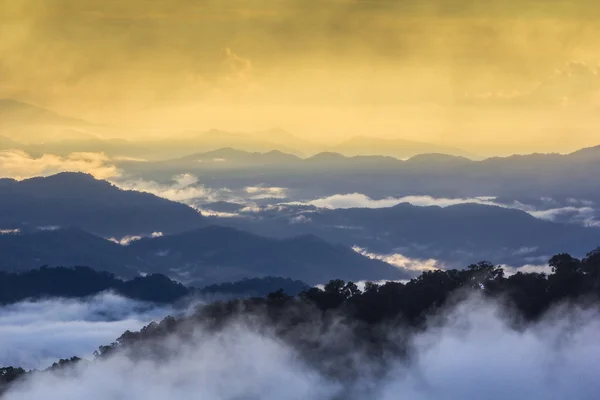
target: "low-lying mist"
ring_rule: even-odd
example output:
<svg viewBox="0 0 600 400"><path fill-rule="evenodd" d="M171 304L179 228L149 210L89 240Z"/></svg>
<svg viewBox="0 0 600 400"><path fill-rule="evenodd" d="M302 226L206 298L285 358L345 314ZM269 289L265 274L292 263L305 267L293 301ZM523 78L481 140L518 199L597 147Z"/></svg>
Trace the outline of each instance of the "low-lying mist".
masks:
<svg viewBox="0 0 600 400"><path fill-rule="evenodd" d="M168 356L153 357L150 342L145 351L129 352L121 349L90 363L84 362L56 372L35 374L14 386L5 395L5 400L70 399L198 399L374 399L383 400L403 398L416 400L513 399L596 399L600 384L596 376L600 368L600 342L597 337L600 327L600 316L597 311L565 305L553 309L539 321L525 325L507 308L475 295L429 317L425 328L417 331L399 328L388 328L387 337L408 350L401 354L390 352L374 354L355 335L349 324L341 320L325 326L318 323L294 334L306 339L317 338L318 358L311 357L283 338L277 327L267 328L260 317L235 318L217 330L197 322L189 335L171 335L161 340L160 347L167 350ZM352 373L337 373L343 369Z"/></svg>
<svg viewBox="0 0 600 400"><path fill-rule="evenodd" d="M0 307L0 366L12 365L30 369L43 369L59 359L75 356L89 358L100 345L110 343L126 330L137 330L153 320L160 319L173 312L173 308L132 300L110 293L104 293L85 300L67 299L51 299L36 301L27 301Z"/></svg>

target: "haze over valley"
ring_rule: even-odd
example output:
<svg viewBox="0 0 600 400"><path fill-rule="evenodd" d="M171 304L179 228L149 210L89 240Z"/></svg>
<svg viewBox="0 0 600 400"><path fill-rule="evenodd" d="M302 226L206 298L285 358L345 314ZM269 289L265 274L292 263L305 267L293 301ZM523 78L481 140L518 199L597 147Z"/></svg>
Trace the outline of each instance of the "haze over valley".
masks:
<svg viewBox="0 0 600 400"><path fill-rule="evenodd" d="M600 350L600 118L600 6L588 1L344 0L261 1L0 0L0 400L78 399L349 400L408 398L418 400L597 399Z"/></svg>

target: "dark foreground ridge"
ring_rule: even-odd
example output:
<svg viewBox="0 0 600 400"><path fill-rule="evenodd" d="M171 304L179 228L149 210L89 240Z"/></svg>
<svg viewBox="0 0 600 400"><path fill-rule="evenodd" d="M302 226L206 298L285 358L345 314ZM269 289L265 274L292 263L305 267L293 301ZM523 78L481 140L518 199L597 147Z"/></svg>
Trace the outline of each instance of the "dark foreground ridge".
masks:
<svg viewBox="0 0 600 400"><path fill-rule="evenodd" d="M118 352L134 359L168 360L173 349L168 338L191 342L199 328L205 335L218 334L234 324L242 322L256 330L274 335L278 340L296 350L303 360L325 376L343 382L357 378L356 365L347 357L359 351L368 359L372 374L385 374L387 362L392 358L410 358L409 344L411 334L421 331L431 322L431 315L442 315L439 311L474 297L482 301L493 300L511 310L511 326L518 329L537 321L554 307L560 305L597 310L600 306L600 250L595 250L581 260L566 254L555 255L549 262L552 272L548 275L537 273L519 273L506 277L502 268L486 262L471 265L465 269L426 272L406 283L390 282L380 285L368 282L362 292L354 283L337 280L330 281L323 289L310 288L293 297L279 290L266 296L216 302L198 307L192 315L178 318L168 317L158 323L154 322L137 332L127 331L113 343L100 347L95 354L97 359L104 359ZM41 372L27 372L17 367L0 368L0 384L7 388L10 383ZM77 358L59 361L50 370L69 368L80 362ZM333 331L353 340L323 340L324 333ZM37 274L49 273L46 269Z"/></svg>

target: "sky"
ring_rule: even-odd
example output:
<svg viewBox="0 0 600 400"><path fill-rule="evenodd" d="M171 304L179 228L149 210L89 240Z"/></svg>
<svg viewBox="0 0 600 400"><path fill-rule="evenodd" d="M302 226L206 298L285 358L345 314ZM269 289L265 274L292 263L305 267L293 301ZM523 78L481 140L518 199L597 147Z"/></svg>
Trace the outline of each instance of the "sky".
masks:
<svg viewBox="0 0 600 400"><path fill-rule="evenodd" d="M0 98L12 98L51 109L63 114L113 126L123 127L129 138L142 138L149 134L166 136L190 129L217 129L249 131L281 127L304 139L331 143L355 135L402 138L459 147L481 155L542 151L566 152L599 143L600 78L597 71L600 61L600 3L588 0L525 0L521 1L415 0L178 0L167 1L141 0L0 0Z"/></svg>

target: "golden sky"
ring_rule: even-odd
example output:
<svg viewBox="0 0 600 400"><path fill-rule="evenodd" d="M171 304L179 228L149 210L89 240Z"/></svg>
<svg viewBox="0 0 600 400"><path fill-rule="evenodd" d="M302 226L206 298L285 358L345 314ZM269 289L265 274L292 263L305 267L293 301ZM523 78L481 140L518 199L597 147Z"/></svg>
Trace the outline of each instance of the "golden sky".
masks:
<svg viewBox="0 0 600 400"><path fill-rule="evenodd" d="M243 131L282 127L300 137L332 141L353 135L396 137L453 145L481 154L537 151L567 151L587 145L600 144L600 75L600 2L593 0L233 0L0 0L0 96L24 101L95 122L131 127L132 137L150 130L167 135L186 129L216 128Z"/></svg>

